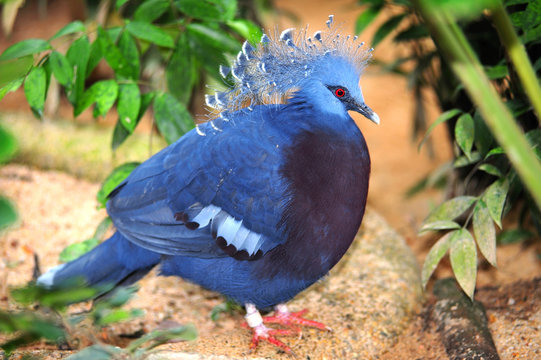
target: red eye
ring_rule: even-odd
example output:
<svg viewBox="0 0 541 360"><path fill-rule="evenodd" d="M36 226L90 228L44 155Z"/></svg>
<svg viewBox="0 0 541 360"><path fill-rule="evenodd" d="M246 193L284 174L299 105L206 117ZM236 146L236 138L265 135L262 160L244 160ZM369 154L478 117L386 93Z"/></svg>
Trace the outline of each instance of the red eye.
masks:
<svg viewBox="0 0 541 360"><path fill-rule="evenodd" d="M335 90L335 95L340 98L344 96L346 92L345 91L344 89L340 88L339 88Z"/></svg>

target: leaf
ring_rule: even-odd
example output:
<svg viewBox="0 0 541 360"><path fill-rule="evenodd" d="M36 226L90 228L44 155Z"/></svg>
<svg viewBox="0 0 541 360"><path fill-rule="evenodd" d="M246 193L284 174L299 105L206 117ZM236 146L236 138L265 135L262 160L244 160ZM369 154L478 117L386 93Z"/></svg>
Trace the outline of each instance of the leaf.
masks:
<svg viewBox="0 0 541 360"><path fill-rule="evenodd" d="M139 309L115 309L106 312L99 317L96 321L96 325L101 326L105 326L111 324L130 320L136 317L140 317L144 315L143 311Z"/></svg>
<svg viewBox="0 0 541 360"><path fill-rule="evenodd" d="M380 12L383 4L379 4L377 5L368 7L359 15L355 23L355 34L359 34L369 26L373 22Z"/></svg>
<svg viewBox="0 0 541 360"><path fill-rule="evenodd" d="M237 0L175 0L174 3L177 8L187 16L202 20L217 21L232 20L235 15L237 6Z"/></svg>
<svg viewBox="0 0 541 360"><path fill-rule="evenodd" d="M13 134L10 131L0 124L0 164L4 163L10 160L15 154L17 150L17 141Z"/></svg>
<svg viewBox="0 0 541 360"><path fill-rule="evenodd" d="M533 233L527 230L520 228L513 229L505 230L501 231L497 236L496 242L501 245L506 245L521 242L534 237Z"/></svg>
<svg viewBox="0 0 541 360"><path fill-rule="evenodd" d="M15 91L23 84L24 78L20 78L12 81L0 88L0 100L2 100L5 95L10 92L14 92Z"/></svg>
<svg viewBox="0 0 541 360"><path fill-rule="evenodd" d="M86 69L86 75L84 75L88 78L99 63L103 57L102 44L102 42L98 39L91 44Z"/></svg>
<svg viewBox="0 0 541 360"><path fill-rule="evenodd" d="M15 208L11 202L6 198L0 195L0 230L4 229L15 223L18 217Z"/></svg>
<svg viewBox="0 0 541 360"><path fill-rule="evenodd" d="M0 88L2 88L8 84L25 76L33 66L33 56L29 55L29 56L19 58L7 61L0 61Z"/></svg>
<svg viewBox="0 0 541 360"><path fill-rule="evenodd" d="M74 69L74 85L68 93L68 100L74 105L80 102L80 97L84 94L85 83L87 72L86 73L90 52L90 44L87 36L83 36L74 41L66 53L66 57ZM75 115L76 106L74 106L74 113Z"/></svg>
<svg viewBox="0 0 541 360"><path fill-rule="evenodd" d="M263 33L262 29L251 21L243 19L236 19L234 20L227 21L228 26L250 42L255 47L259 42Z"/></svg>
<svg viewBox="0 0 541 360"><path fill-rule="evenodd" d="M155 44L159 46L170 48L174 48L174 42L173 38L161 29L149 23L144 22L140 21L132 21L126 25L126 29L129 33L138 38Z"/></svg>
<svg viewBox="0 0 541 360"><path fill-rule="evenodd" d="M126 84L121 84L119 87L119 95L117 108L118 112L119 118L123 126L131 133L135 128L137 124L137 116L138 116L141 103L141 97L138 85L131 83Z"/></svg>
<svg viewBox="0 0 541 360"><path fill-rule="evenodd" d="M78 32L86 32L86 27L81 21L77 20L68 24L61 29L54 35L48 40L51 41L60 37Z"/></svg>
<svg viewBox="0 0 541 360"><path fill-rule="evenodd" d="M190 48L188 44L187 38L184 34L179 37L175 48L166 69L166 76L169 92L173 94L178 100L185 104L188 102L191 97L192 88L194 84L196 72Z"/></svg>
<svg viewBox="0 0 541 360"><path fill-rule="evenodd" d="M474 123L474 131L475 137L474 141L476 148L480 153L484 157L494 144L494 138L491 132L487 126L480 112L476 110L473 117Z"/></svg>
<svg viewBox="0 0 541 360"><path fill-rule="evenodd" d="M81 242L73 243L65 247L61 252L59 256L59 261L65 263L69 262L78 258L91 250L95 247L100 243L99 239L93 237L88 239Z"/></svg>
<svg viewBox="0 0 541 360"><path fill-rule="evenodd" d="M111 226L112 224L112 219L108 216L107 215L100 223L96 229L94 234L93 237L99 240L103 240L107 231Z"/></svg>
<svg viewBox="0 0 541 360"><path fill-rule="evenodd" d="M118 358L117 355L123 351L119 347L105 344L98 344L89 346L73 354L66 358L66 360L112 360Z"/></svg>
<svg viewBox="0 0 541 360"><path fill-rule="evenodd" d="M5 61L22 57L42 52L51 49L51 45L47 41L40 39L28 39L17 43L7 48L0 56L0 61Z"/></svg>
<svg viewBox="0 0 541 360"><path fill-rule="evenodd" d="M505 152L502 147L497 147L495 148L490 150L485 157L485 159L489 158L489 157L494 155L505 154Z"/></svg>
<svg viewBox="0 0 541 360"><path fill-rule="evenodd" d="M502 178L492 183L488 188L487 188L482 196L483 201L486 203L489 213L492 218L501 229L502 227L501 220L503 211L509 188L509 183L506 178Z"/></svg>
<svg viewBox="0 0 541 360"><path fill-rule="evenodd" d="M34 67L27 76L24 83L24 92L27 100L34 113L38 118L42 116L45 101L46 89L46 73L43 67Z"/></svg>
<svg viewBox="0 0 541 360"><path fill-rule="evenodd" d="M485 163L486 164L482 164L479 166L479 170L481 170L489 174L494 176L501 177L502 175L501 171L495 166L491 164Z"/></svg>
<svg viewBox="0 0 541 360"><path fill-rule="evenodd" d="M120 184L125 180L128 176L140 163L136 162L129 162L121 165L115 168L107 177L102 184L100 189L97 194L97 200L101 207L105 207L109 194Z"/></svg>
<svg viewBox="0 0 541 360"><path fill-rule="evenodd" d="M134 19L138 21L148 22L150 23L158 18L166 11L167 11L170 5L170 0L147 0L140 5L137 9L134 14Z"/></svg>
<svg viewBox="0 0 541 360"><path fill-rule="evenodd" d="M67 87L71 86L73 79L73 70L69 62L65 56L54 50L49 56L49 60L52 71L55 77L60 84Z"/></svg>
<svg viewBox="0 0 541 360"><path fill-rule="evenodd" d="M154 113L156 121L156 124L161 134L165 137L166 141L170 144L176 141L183 135L194 127L194 121L184 105L178 101L170 94L166 93L162 93L155 98L154 103Z"/></svg>
<svg viewBox="0 0 541 360"><path fill-rule="evenodd" d="M426 231L443 230L457 229L461 227L460 226L459 224L453 221L447 220L441 220L439 221L435 221L430 223L424 224L423 225L419 231L419 233L426 232Z"/></svg>
<svg viewBox="0 0 541 360"><path fill-rule="evenodd" d="M496 65L494 66L488 66L484 67L484 70L488 77L492 80L500 79L505 77L509 75L508 69L506 65Z"/></svg>
<svg viewBox="0 0 541 360"><path fill-rule="evenodd" d="M456 168L462 167L477 163L481 160L481 156L479 152L477 151L473 151L470 155L469 159L466 155L458 157L454 162L453 165Z"/></svg>
<svg viewBox="0 0 541 360"><path fill-rule="evenodd" d="M169 329L163 330L155 330L145 335L140 338L133 341L126 347L126 351L130 353L134 352L137 348L149 342L154 342L154 343L144 348L145 352L159 345L174 339L188 341L195 340L197 337L197 330L191 323L185 326L181 326Z"/></svg>
<svg viewBox="0 0 541 360"><path fill-rule="evenodd" d="M471 160L471 150L473 145L474 135L474 122L472 117L469 113L463 113L458 119L455 126L455 135L456 141L459 146L466 156L467 158Z"/></svg>
<svg viewBox="0 0 541 360"><path fill-rule="evenodd" d="M113 133L111 147L114 152L117 148L129 137L130 133L122 124L120 120L120 118L116 123Z"/></svg>
<svg viewBox="0 0 541 360"><path fill-rule="evenodd" d="M473 205L477 198L472 196L459 196L446 201L431 212L422 224L428 224L443 220L452 220L461 215Z"/></svg>
<svg viewBox="0 0 541 360"><path fill-rule="evenodd" d="M452 238L458 231L453 231L448 233L438 240L432 247L426 257L424 262L421 274L423 287L425 287L429 279L433 273L439 263L450 247Z"/></svg>
<svg viewBox="0 0 541 360"><path fill-rule="evenodd" d="M132 65L126 60L121 52L117 46L116 46L108 33L100 27L98 27L98 40L101 45L101 52L105 58L110 67L114 70L115 76L119 79L128 79L132 78L133 71L132 70Z"/></svg>
<svg viewBox="0 0 541 360"><path fill-rule="evenodd" d="M448 16L451 16L461 20L470 20L479 16L480 16L485 9L491 9L499 4L500 0L478 0L474 1L454 0L447 0L443 1L434 1L426 3L434 9L430 10L448 14Z"/></svg>
<svg viewBox="0 0 541 360"><path fill-rule="evenodd" d="M496 266L496 235L495 228L487 207L483 200L479 200L476 205L473 212L473 228L475 237L480 250L483 255L491 265Z"/></svg>
<svg viewBox="0 0 541 360"><path fill-rule="evenodd" d="M241 44L236 40L222 31L217 30L203 24L192 23L187 26L187 28L191 34L196 36L204 45L227 52L232 53L236 53L240 50Z"/></svg>
<svg viewBox="0 0 541 360"><path fill-rule="evenodd" d="M394 16L390 18L378 28L372 39L372 47L375 47L383 40L394 30L395 30L404 18L405 18L406 14L402 13L404 14L399 14Z"/></svg>
<svg viewBox="0 0 541 360"><path fill-rule="evenodd" d="M462 229L456 232L451 240L450 257L451 265L456 278L459 284L467 295L472 299L475 289L477 269L477 252L475 243L469 231Z"/></svg>
<svg viewBox="0 0 541 360"><path fill-rule="evenodd" d="M105 116L105 115L113 105L116 100L118 93L118 85L116 81L112 80L103 80L95 83L88 89L82 95L79 103L75 106L74 113L76 117L92 104L96 102L96 109L97 115Z"/></svg>
<svg viewBox="0 0 541 360"><path fill-rule="evenodd" d="M439 115L437 119L430 126L418 146L418 150L420 150L424 143L425 143L429 136L436 126L453 118L458 115L462 113L462 111L458 109L451 109Z"/></svg>
<svg viewBox="0 0 541 360"><path fill-rule="evenodd" d="M133 37L127 32L121 32L118 42L118 48L123 57L125 61L123 65L126 66L125 71L120 72L130 79L135 80L139 79L140 67L140 62L139 51L137 47L136 43Z"/></svg>
<svg viewBox="0 0 541 360"><path fill-rule="evenodd" d="M424 24L414 24L406 29L400 32L394 37L393 41L400 42L416 40L430 36L429 32Z"/></svg>
<svg viewBox="0 0 541 360"><path fill-rule="evenodd" d="M115 5L118 10L122 5L123 5L129 1L130 0L116 0L116 1Z"/></svg>

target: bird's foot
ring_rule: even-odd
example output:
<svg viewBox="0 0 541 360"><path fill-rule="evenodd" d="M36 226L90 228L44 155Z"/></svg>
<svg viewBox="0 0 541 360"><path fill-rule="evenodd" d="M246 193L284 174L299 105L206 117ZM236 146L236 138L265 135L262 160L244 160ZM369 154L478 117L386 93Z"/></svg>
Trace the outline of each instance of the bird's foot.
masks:
<svg viewBox="0 0 541 360"><path fill-rule="evenodd" d="M273 345L283 349L286 353L294 355L292 349L274 336L279 335L290 335L294 334L294 331L285 329L271 329L267 327L263 324L256 326L251 328L253 333L250 349L252 350L256 349L260 341L263 340L268 342Z"/></svg>
<svg viewBox="0 0 541 360"><path fill-rule="evenodd" d="M280 304L275 307L275 313L273 316L269 316L263 317L263 323L272 324L278 324L295 330L299 333L301 332L300 327L310 327L317 328L323 330L332 331L332 329L324 324L319 322L303 318L302 316L309 310L305 309L297 312L290 312L285 304Z"/></svg>
<svg viewBox="0 0 541 360"><path fill-rule="evenodd" d="M262 317L253 304L246 304L247 313L245 317L247 326L251 327L253 334L250 349L252 350L256 348L261 340L266 341L282 349L292 356L294 354L290 347L275 337L278 335L286 336L297 335L302 336L301 327L308 327L317 328L322 330L333 331L328 326L316 321L305 319L302 317L308 310L304 310L297 312L289 312L286 305L282 304L275 306L275 315L271 316ZM269 328L264 324L277 324L285 327L288 329L275 329Z"/></svg>

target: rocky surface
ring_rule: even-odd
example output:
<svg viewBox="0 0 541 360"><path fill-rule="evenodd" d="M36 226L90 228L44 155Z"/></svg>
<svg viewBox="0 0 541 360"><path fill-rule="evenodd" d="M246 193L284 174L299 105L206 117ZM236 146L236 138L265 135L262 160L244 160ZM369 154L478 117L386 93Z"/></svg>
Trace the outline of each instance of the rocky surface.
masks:
<svg viewBox="0 0 541 360"><path fill-rule="evenodd" d="M293 337L283 338L300 358L357 359L373 358L389 349L396 341L422 300L418 268L414 257L402 238L376 213L369 207L358 236L346 256L333 270L330 275L295 298L289 305L292 310L310 309L308 317L323 322L335 331L327 332L309 329L304 331L302 338ZM40 171L17 165L7 165L0 170L0 185L5 195L13 199L19 208L21 219L19 226L2 236L0 243L4 244L1 255L5 262L12 262L2 270L5 275L0 285L3 292L0 308L10 308L6 286L21 285L30 279L33 265L32 251L39 253L43 268L57 265L59 252L68 244L89 237L105 214L96 210L95 194L99 185L76 179L62 173ZM167 344L160 348L171 351L158 356L179 360L182 352L201 355L204 359L216 358L215 355L233 359L250 358L274 358L284 353L264 343L252 355L247 352L251 336L249 331L239 326L243 319L243 313L223 314L216 322L209 319L212 309L224 301L220 296L179 279L158 277L151 275L142 280L140 290L130 306L145 310L144 317L108 329L110 339L139 331L151 331L165 322L196 324L200 335L196 341Z"/></svg>

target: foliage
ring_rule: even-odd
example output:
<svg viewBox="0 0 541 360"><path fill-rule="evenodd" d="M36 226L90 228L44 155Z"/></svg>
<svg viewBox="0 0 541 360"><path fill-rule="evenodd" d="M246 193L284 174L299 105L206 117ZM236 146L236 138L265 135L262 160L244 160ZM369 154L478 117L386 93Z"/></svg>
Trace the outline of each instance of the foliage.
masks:
<svg viewBox="0 0 541 360"><path fill-rule="evenodd" d="M42 339L60 344L64 343L71 347L73 338L77 335L78 329L77 325L89 321L95 329L123 321L130 320L143 314L139 309L127 309L121 308L133 297L136 287L118 288L96 300L91 311L72 315L66 314L65 310L68 305L77 302L86 301L112 289L108 286L103 286L92 288L86 287L82 281L73 280L53 290L47 289L31 284L11 291L12 298L21 306L27 307L24 311L14 312L0 311L0 332L11 335L9 340L0 346L8 355L18 348ZM132 359L142 359L148 356L151 350L157 346L173 339L186 340L194 340L197 335L195 328L191 324L166 330L155 330L133 341L124 349L101 343L89 347L71 356L70 359L109 359L116 358L120 355Z"/></svg>
<svg viewBox="0 0 541 360"><path fill-rule="evenodd" d="M17 149L17 145L15 137L5 128L2 126L0 126L0 165L8 161L13 157ZM0 231L8 227L17 221L17 214L14 206L11 201L4 197L0 195Z"/></svg>
<svg viewBox="0 0 541 360"><path fill-rule="evenodd" d="M531 238L533 226L541 235L541 215L538 198L539 181L532 176L539 168L541 156L541 131L539 127L539 104L541 97L539 90L541 12L538 2L530 2L523 0L504 0L509 17L498 0L489 0L477 2L455 0L437 3L420 0L361 0L368 7L357 20L357 30L361 31L377 18L383 8L393 8L393 15L377 29L373 41L373 45L391 36L395 43L408 43L411 53L382 66L385 70L406 76L416 96L414 136L426 129L423 88L429 88L434 91L444 112L426 131L420 145L424 145L432 130L441 123L446 123L455 145L455 157L452 166L443 166L459 176L449 176L449 172L443 171L430 175L414 187L416 192L428 184L437 184L446 178L456 179L450 186L455 197L438 206L423 222L420 231L443 231L447 232L431 249L425 260L422 276L425 285L441 259L449 250L451 265L459 283L469 296L473 297L477 265L477 247L490 264L496 266L496 244L513 242ZM502 228L502 219L512 208L520 212L519 229L505 229L498 234L496 227ZM510 17L513 27L505 25ZM487 17L485 9L489 10L491 18ZM499 33L501 41L495 41ZM526 53L533 64L533 70Z"/></svg>

